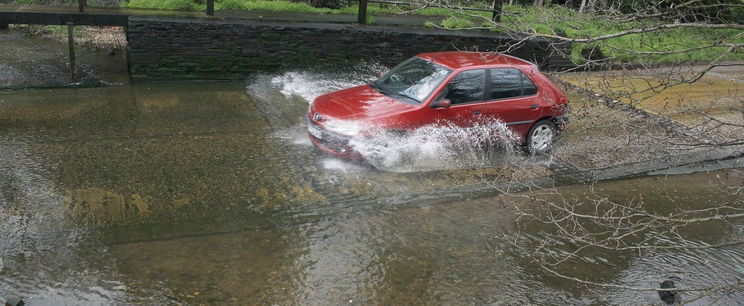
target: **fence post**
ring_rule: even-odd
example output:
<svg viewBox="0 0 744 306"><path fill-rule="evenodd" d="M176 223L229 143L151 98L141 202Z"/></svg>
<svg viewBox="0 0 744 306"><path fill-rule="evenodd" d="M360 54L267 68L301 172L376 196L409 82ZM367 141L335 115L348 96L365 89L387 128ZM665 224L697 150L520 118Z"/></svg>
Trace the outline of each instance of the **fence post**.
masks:
<svg viewBox="0 0 744 306"><path fill-rule="evenodd" d="M207 0L207 15L210 16L214 16L214 0Z"/></svg>
<svg viewBox="0 0 744 306"><path fill-rule="evenodd" d="M497 23L501 22L502 9L503 5L503 0L494 0L493 7L493 13L492 20Z"/></svg>
<svg viewBox="0 0 744 306"><path fill-rule="evenodd" d="M363 25L366 24L366 20L367 2L368 4L367 0L359 0L358 20L358 23Z"/></svg>
<svg viewBox="0 0 744 306"><path fill-rule="evenodd" d="M78 82L78 71L76 63L75 51L74 44L75 46L74 39L74 24L71 22L67 22L67 29L69 49L69 59L71 72L71 76L72 82Z"/></svg>
<svg viewBox="0 0 744 306"><path fill-rule="evenodd" d="M87 5L87 0L79 0L79 12L82 13L84 12L85 8Z"/></svg>

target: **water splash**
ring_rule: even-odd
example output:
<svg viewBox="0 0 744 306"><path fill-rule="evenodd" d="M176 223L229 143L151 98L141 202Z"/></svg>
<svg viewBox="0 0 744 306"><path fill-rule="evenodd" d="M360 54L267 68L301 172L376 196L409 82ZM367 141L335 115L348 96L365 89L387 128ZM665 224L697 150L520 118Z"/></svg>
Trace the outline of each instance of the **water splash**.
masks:
<svg viewBox="0 0 744 306"><path fill-rule="evenodd" d="M360 153L369 164L380 170L396 172L410 172L497 167L522 163L542 163L543 159L526 158L517 152L519 137L498 120L481 120L468 127L462 127L446 122L437 123L402 133L382 130L359 121L341 120L331 120L324 123L324 127L339 134L352 136L348 146ZM361 63L346 72L291 71L276 75L266 75L257 77L249 81L246 92L257 102L267 118L278 131L273 134L284 141L297 146L308 146L305 119L299 118L293 125L276 118L287 116L287 109L304 108L289 112L304 114L307 105L317 97L324 94L373 81L379 73L385 71L385 67L377 63ZM339 170L338 164L330 164L325 160L322 167L331 170Z"/></svg>
<svg viewBox="0 0 744 306"><path fill-rule="evenodd" d="M361 164L339 159L335 158L330 158L330 157L322 160L322 165L324 169L329 170L334 172L349 173L358 173L362 172L369 171L369 167L365 167Z"/></svg>
<svg viewBox="0 0 744 306"><path fill-rule="evenodd" d="M509 129L500 120L476 122L471 126L463 127L446 122L424 126L409 132L391 131L378 131L371 135L361 135L353 137L349 143L352 149L360 153L368 163L381 170L399 172L410 172L503 166L518 161L518 154L515 154L519 137Z"/></svg>
<svg viewBox="0 0 744 306"><path fill-rule="evenodd" d="M288 99L294 96L299 96L309 103L313 101L318 96L335 91L371 82L375 80L380 73L387 71L388 68L377 62L362 62L355 65L346 72L328 72L306 71L291 71L272 77L270 82L272 86L276 88Z"/></svg>

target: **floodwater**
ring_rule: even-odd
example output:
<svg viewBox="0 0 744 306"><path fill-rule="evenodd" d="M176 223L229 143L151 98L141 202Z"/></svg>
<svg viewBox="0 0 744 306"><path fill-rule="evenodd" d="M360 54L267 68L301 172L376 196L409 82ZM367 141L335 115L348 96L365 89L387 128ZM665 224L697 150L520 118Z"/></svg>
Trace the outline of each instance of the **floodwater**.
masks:
<svg viewBox="0 0 744 306"><path fill-rule="evenodd" d="M126 54L123 50L102 48L76 47L76 57L78 65L79 80L75 83L71 79L67 45L51 39L32 36L20 31L8 29L0 29L0 89L36 87L55 87L79 85L94 86L122 84L128 82Z"/></svg>
<svg viewBox="0 0 744 306"><path fill-rule="evenodd" d="M627 291L571 285L540 270L507 241L516 233L539 240L546 228L517 220L514 207L539 209L539 202L522 201L502 195L487 186L505 172L513 176L510 166L397 173L334 159L308 145L300 123L308 102L299 95L286 93L288 80L301 78L302 74L290 73L277 76L263 76L245 83L163 83L80 89L37 89L0 93L0 193L0 292L20 294L33 304L137 302L268 304L521 304L655 303L657 293ZM736 246L723 249L656 252L637 254L603 252L579 261L580 269L567 270L581 278L607 280L652 287L671 277L683 286L701 286L716 283L724 272L744 273L744 248ZM663 207L673 205L689 208L737 200L726 196L730 187L744 184L741 169L687 175L643 178L598 183L592 190L600 196L620 201L638 197ZM742 235L742 224L723 223L702 229L694 238L701 243L714 243ZM558 187L565 195L586 196L588 186ZM284 119L268 115L266 101L271 101ZM721 297L730 303L742 299L741 292Z"/></svg>
<svg viewBox="0 0 744 306"><path fill-rule="evenodd" d="M553 227L519 217L518 212L540 212L546 207L539 199L554 199L557 190L570 205L597 199L634 203L641 201L663 214L674 209L690 210L725 205L740 207L744 173L735 163L731 169L600 182L590 185L564 185L530 192L527 187L551 185L551 156L530 159L505 147L495 152L434 144L416 155L422 158L372 166L335 159L314 148L307 140L303 116L310 99L324 92L364 82L384 67L363 63L339 74L299 71L257 76L239 84L218 82L133 84L110 87L7 90L0 93L0 295L19 294L29 305L139 303L327 305L344 304L658 304L658 293L577 284L554 276L529 259L519 247L529 250L552 238ZM641 252L595 250L557 266L558 272L590 281L651 288L670 278L684 288L715 286L744 276L744 247L736 245L717 248L654 249ZM744 236L744 221L736 220L680 229L693 246L724 243ZM744 299L742 291L726 291L698 300L703 303L734 304ZM556 254L565 254L570 242L555 247ZM694 298L697 292L682 292L683 298Z"/></svg>

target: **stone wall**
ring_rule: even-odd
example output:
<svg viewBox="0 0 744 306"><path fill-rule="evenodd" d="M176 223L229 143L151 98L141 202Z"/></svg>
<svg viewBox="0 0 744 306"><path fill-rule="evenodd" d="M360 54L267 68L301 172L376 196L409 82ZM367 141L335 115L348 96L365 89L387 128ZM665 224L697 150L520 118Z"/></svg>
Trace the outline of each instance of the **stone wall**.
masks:
<svg viewBox="0 0 744 306"><path fill-rule="evenodd" d="M465 50L498 51L515 41L511 38L484 32L470 32L374 26L364 26L349 24L282 23L243 20L189 19L174 19L158 17L130 17L127 35L130 74L135 81L192 79L215 80L243 79L255 72L270 72L286 69L313 67L337 67L345 62L363 59L379 61L387 65L393 65L417 53L450 50ZM552 52L547 41L535 39L507 53L535 62L547 69L570 64L563 54L570 54L570 46L564 44L562 52Z"/></svg>

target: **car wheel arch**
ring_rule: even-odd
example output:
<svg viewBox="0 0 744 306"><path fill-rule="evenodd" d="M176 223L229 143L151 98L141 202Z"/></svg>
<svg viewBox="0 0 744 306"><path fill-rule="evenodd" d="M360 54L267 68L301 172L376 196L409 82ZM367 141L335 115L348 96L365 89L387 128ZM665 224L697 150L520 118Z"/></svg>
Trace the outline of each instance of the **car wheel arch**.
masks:
<svg viewBox="0 0 744 306"><path fill-rule="evenodd" d="M555 123L555 117L551 116L544 116L542 117L537 119L533 121L528 130L528 131L532 129L535 125L544 120L549 120L554 123Z"/></svg>
<svg viewBox="0 0 744 306"><path fill-rule="evenodd" d="M551 138L555 137L558 132L557 126L553 117L549 116L545 116L535 121L529 128L527 133L524 138L524 142L521 146L530 154L537 154L537 155L545 153L551 150L551 147L546 150L542 150L538 152L533 152L533 149L530 147L531 135L536 127L540 125L544 122L546 122L550 124L553 131L553 135ZM552 143L550 146L552 147Z"/></svg>

